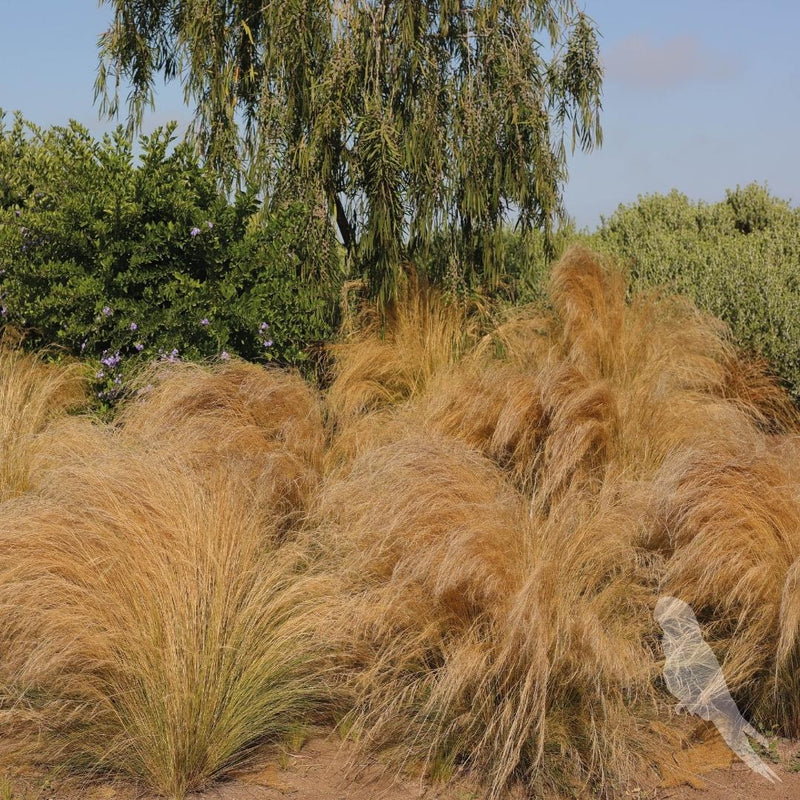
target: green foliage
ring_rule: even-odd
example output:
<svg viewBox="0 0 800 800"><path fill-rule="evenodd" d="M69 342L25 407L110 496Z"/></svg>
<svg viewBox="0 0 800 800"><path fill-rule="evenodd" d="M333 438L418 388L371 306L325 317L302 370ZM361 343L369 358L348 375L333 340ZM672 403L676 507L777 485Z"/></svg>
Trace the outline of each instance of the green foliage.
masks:
<svg viewBox="0 0 800 800"><path fill-rule="evenodd" d="M559 258L577 235L572 222L561 226L548 240L541 231L530 231L522 235L507 231L504 235L503 258L503 283L497 294L498 299L516 305L533 303L546 305L550 302L546 288L547 280L553 260Z"/></svg>
<svg viewBox="0 0 800 800"><path fill-rule="evenodd" d="M18 118L10 128L0 127L0 294L2 321L24 331L29 345L37 348L55 344L67 352L103 361L96 370L100 393L113 400L128 369L143 360L240 356L252 360L302 364L309 359L309 345L328 338L335 322L339 253L331 237L321 242L308 234L306 210L297 203L260 216L253 192L239 193L231 203L185 143L173 146L173 126L142 138L139 164L135 164L130 140L121 129L97 142L79 125L42 130Z"/></svg>
<svg viewBox="0 0 800 800"><path fill-rule="evenodd" d="M351 277L364 277L379 302L392 302L406 264L429 265L440 242L449 241L448 275L463 284L496 286L501 276L504 221L516 216L523 229L541 228L548 236L562 213L561 188L566 176L566 142L588 151L601 141L599 118L602 74L595 25L569 0L531 0L519 3L478 0L470 4L443 0L404 0L400 2L307 0L265 4L251 0L104 0L114 9L113 23L101 38L97 92L106 113L118 113L120 85L129 85L128 107L130 128L140 125L144 109L153 103L156 79L179 79L196 114L193 137L223 182L229 185L246 172L266 191L272 204L302 199L315 225L327 228L335 218L339 235L350 257Z"/></svg>
<svg viewBox="0 0 800 800"><path fill-rule="evenodd" d="M735 340L748 351L766 358L796 398L800 398L800 209L794 209L785 201L772 197L764 186L753 184L727 192L726 200L717 204L694 203L678 192L642 197L635 204L620 207L590 238L590 244L620 259L630 269L633 289L662 286L691 297L700 307L729 323Z"/></svg>

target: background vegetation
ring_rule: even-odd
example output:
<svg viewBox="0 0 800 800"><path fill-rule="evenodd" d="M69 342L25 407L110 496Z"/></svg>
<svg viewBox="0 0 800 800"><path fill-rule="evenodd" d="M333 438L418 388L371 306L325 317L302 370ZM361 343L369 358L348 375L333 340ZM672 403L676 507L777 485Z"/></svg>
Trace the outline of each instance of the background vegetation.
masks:
<svg viewBox="0 0 800 800"><path fill-rule="evenodd" d="M57 346L60 352L92 360L97 388L104 400L114 400L132 368L155 359L241 358L301 366L310 374L319 366L320 346L332 340L339 319L341 290L344 282L343 250L332 235L307 224L307 212L299 202L266 212L251 191L227 197L185 143L175 144L171 127L143 138L138 162L130 141L120 130L98 142L77 124L44 130L18 117L0 132L0 322L23 333L31 348ZM681 193L647 196L620 208L589 235L563 225L549 241L556 254L578 239L609 255L629 270L632 289L657 288L691 297L698 306L727 322L737 345L766 360L795 398L800 397L800 220L800 211L758 184L729 190L724 200L711 204L692 201ZM476 293L503 305L545 300L545 281L552 253L544 233L521 235L507 229L498 244L498 282L457 292L463 298ZM418 273L452 292L448 264L449 238L434 241Z"/></svg>
<svg viewBox="0 0 800 800"><path fill-rule="evenodd" d="M729 324L735 341L748 352L766 358L796 399L800 398L800 210L771 195L766 187L753 184L726 191L726 198L718 203L695 202L677 192L640 198L637 203L619 208L588 240L591 245L614 256L629 269L633 288L658 287L692 298L698 306Z"/></svg>
<svg viewBox="0 0 800 800"><path fill-rule="evenodd" d="M153 359L227 357L302 366L311 374L318 365L322 345L332 340L338 322L344 273L342 248L333 236L309 225L301 202L266 212L252 192L241 192L228 199L185 143L175 144L171 127L142 139L139 161L122 130L97 142L79 125L42 130L18 117L0 132L0 317L2 324L22 331L30 348L57 346L61 352L93 360L97 387L105 400L114 400L130 369ZM620 208L593 233L579 233L566 224L550 240L556 254L578 239L609 255L629 270L632 289L657 288L691 297L698 306L727 322L737 345L766 360L797 399L800 392L800 211L757 184L727 191L725 200L711 204L692 201L681 193L647 196ZM496 285L476 285L461 297L477 293L502 305L543 300L551 253L544 233L521 235L507 229L498 245L500 267ZM448 271L449 238L439 239L419 266L419 273L439 286L453 288Z"/></svg>
<svg viewBox="0 0 800 800"><path fill-rule="evenodd" d="M255 361L304 365L314 344L330 339L337 321L340 253L332 236L321 240L310 234L300 202L261 213L254 192L243 192L229 198L203 168L187 143L175 144L172 126L143 138L138 161L134 159L131 141L120 129L98 142L77 124L43 130L17 117L9 127L0 127L0 296L2 323L19 329L32 349L56 345L62 352L94 360L98 389L106 399L113 399L131 368L156 358L187 359L239 356Z"/></svg>
<svg viewBox="0 0 800 800"><path fill-rule="evenodd" d="M179 81L195 117L190 136L224 186L247 179L264 191L271 204L303 199L312 225L335 230L346 250L352 278L365 280L367 291L384 306L396 299L409 260L420 269L436 244L445 240L449 280L455 285L496 284L501 268L500 253L506 216L512 215L525 231L543 229L548 236L563 213L562 192L569 146L589 151L602 140L599 115L602 76L596 26L573 0L528 0L524 2L428 0L398 2L308 0L286 3L255 3L250 0L104 0L114 9L113 21L100 40L100 61L96 86L102 109L114 115L120 108L120 86L130 87L126 107L130 129L137 130L159 79Z"/></svg>

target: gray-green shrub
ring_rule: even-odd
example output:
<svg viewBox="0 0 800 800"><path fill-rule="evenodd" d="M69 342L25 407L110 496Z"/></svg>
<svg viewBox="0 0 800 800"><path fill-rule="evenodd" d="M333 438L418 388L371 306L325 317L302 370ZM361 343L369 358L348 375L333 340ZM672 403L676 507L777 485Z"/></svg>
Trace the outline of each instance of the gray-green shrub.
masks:
<svg viewBox="0 0 800 800"><path fill-rule="evenodd" d="M728 322L736 342L746 350L765 358L796 398L800 397L800 209L793 208L785 201L771 196L766 187L754 184L728 191L725 201L712 204L694 202L678 192L641 197L636 203L618 208L589 239L589 244L618 258L630 269L632 290L648 287L661 287L690 296L698 306Z"/></svg>

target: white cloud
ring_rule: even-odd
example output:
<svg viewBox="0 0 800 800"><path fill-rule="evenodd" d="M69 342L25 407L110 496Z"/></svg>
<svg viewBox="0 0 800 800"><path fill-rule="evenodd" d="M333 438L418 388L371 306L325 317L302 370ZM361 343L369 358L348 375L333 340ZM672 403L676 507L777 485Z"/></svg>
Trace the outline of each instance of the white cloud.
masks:
<svg viewBox="0 0 800 800"><path fill-rule="evenodd" d="M689 35L679 36L660 42L655 41L650 35L632 34L619 41L604 57L607 79L619 82L633 88L645 90L655 90L672 88L696 81L723 81L734 77L742 67L740 61L706 47L697 37Z"/></svg>

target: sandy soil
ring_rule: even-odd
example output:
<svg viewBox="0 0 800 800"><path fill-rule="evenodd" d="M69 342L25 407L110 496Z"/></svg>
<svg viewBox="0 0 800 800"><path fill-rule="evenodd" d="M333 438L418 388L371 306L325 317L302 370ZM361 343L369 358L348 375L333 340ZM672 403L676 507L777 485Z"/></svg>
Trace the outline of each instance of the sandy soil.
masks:
<svg viewBox="0 0 800 800"><path fill-rule="evenodd" d="M192 796L191 800L324 800L415 800L423 797L427 800L473 800L478 797L473 787L465 783L446 787L431 787L419 779L401 778L391 775L374 762L353 763L353 747L334 738L314 738L307 743L299 753L289 754L280 768L276 765L271 765L260 771L243 775L233 782L219 786L201 795Z"/></svg>
<svg viewBox="0 0 800 800"><path fill-rule="evenodd" d="M374 762L354 762L352 747L333 736L311 738L298 752L275 756L259 769L241 773L203 793L192 795L186 800L423 800L481 800L480 788L462 779L444 786L427 784L419 779L393 777ZM790 764L800 762L800 743L781 741L777 748L779 763L769 763L782 780L774 786L737 760L724 767L706 771L709 765L732 761L730 752L723 749L697 751L695 760L683 758L687 753L677 754L672 771L669 764L662 770L667 786L653 790L630 789L617 795L620 800L772 800L800 800L800 772L791 771ZM75 790L64 784L28 779L15 784L12 795L5 794L0 780L0 800L156 800L129 787L110 784ZM522 800L524 793L520 791L508 800ZM716 748L712 742L702 746Z"/></svg>
<svg viewBox="0 0 800 800"><path fill-rule="evenodd" d="M331 738L315 738L308 742L299 753L288 755L281 766L271 765L262 770L241 776L236 780L195 797L191 800L421 800L479 800L481 794L478 787L463 781L443 787L426 784L419 780L391 778L376 764L362 763L348 769L348 761L352 759L352 751L349 746ZM778 744L779 763L769 763L781 779L781 783L773 785L737 760L733 763L732 754L725 748L728 766L707 772L701 767L696 771L688 772L686 763L676 759L677 770L665 780L678 785L647 791L628 790L618 796L627 800L763 800L800 800L800 772L793 772L788 766L800 752L800 744L783 741ZM709 755L705 750L698 753L701 759ZM710 758L707 763L720 763ZM521 791L514 796L523 797Z"/></svg>
<svg viewBox="0 0 800 800"><path fill-rule="evenodd" d="M195 797L191 800L421 800L479 800L481 794L478 787L463 782L441 787L427 785L418 780L393 780L375 765L361 764L357 774L348 773L346 763L350 753L340 743L324 739L313 739L298 753L290 756L283 770L272 766ZM671 781L679 785L648 791L629 790L619 795L620 800L759 800L800 800L800 773L791 771L788 766L800 749L797 744L782 742L779 747L780 763L770 763L782 782L773 785L738 761L724 768L687 775L674 774ZM688 777L695 787L684 782ZM514 797L523 797L521 792Z"/></svg>
<svg viewBox="0 0 800 800"><path fill-rule="evenodd" d="M696 788L688 785L685 781L676 786L659 789L655 795L655 800L763 800L800 800L800 772L792 770L792 764L797 764L796 769L800 769L800 742L791 742L787 740L780 740L777 744L777 763L764 759L778 775L782 782L773 784L753 772L737 759L726 768L719 768L707 773L701 772L692 776L685 776L695 783Z"/></svg>
<svg viewBox="0 0 800 800"><path fill-rule="evenodd" d="M347 764L352 755L350 748L336 740L315 737L298 753L289 755L280 769L276 764L242 776L237 780L196 796L191 800L421 800L478 800L481 796L479 788L464 782L437 787L415 780L393 779L375 764L357 764L355 769L348 770ZM800 773L789 770L789 765L800 752L800 744L783 741L778 744L779 763L769 763L782 780L774 786L737 760L724 768L688 773L681 763L667 781L678 785L647 791L629 790L618 797L643 800L770 800L800 800ZM732 753L726 760L733 762Z"/></svg>

